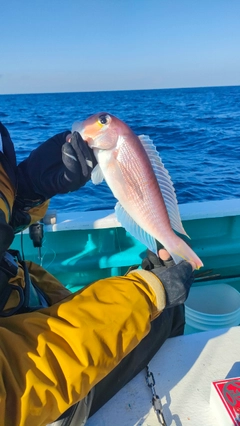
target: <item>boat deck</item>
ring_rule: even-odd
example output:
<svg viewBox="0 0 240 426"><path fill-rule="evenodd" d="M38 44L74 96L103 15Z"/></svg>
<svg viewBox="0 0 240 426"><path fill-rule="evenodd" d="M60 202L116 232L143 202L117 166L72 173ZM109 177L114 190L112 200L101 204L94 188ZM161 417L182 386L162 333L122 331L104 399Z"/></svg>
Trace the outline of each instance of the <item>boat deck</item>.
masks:
<svg viewBox="0 0 240 426"><path fill-rule="evenodd" d="M231 327L233 328L196 333L168 339L149 364L149 369L154 374L156 392L162 402L165 421L167 426L216 426L220 424L213 407L209 404L210 398L211 382L240 376L240 327ZM142 371L87 422L87 426L159 426L160 424L151 403L151 390L147 385L145 380L146 372ZM233 423L223 423L229 425Z"/></svg>

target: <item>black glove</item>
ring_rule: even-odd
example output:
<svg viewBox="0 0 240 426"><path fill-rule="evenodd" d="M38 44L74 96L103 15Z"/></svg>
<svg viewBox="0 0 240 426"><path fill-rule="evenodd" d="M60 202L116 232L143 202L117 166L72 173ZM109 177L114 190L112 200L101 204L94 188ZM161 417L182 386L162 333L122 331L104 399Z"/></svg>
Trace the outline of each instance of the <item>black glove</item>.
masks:
<svg viewBox="0 0 240 426"><path fill-rule="evenodd" d="M166 308L171 308L184 303L188 297L189 291L194 279L194 273L191 264L185 261L181 261L177 266L172 259L165 261L162 260L156 255L150 251L147 251L147 256L142 262L142 269L150 271L156 275L160 280L164 287L166 295Z"/></svg>
<svg viewBox="0 0 240 426"><path fill-rule="evenodd" d="M92 169L97 163L93 152L84 141L78 132L74 132L70 142L66 142L66 138L71 132L67 131L56 135L48 140L33 151L31 153L28 158L19 164L18 169L18 189L17 196L18 200L25 199L42 202L58 194L62 194L74 191L78 189L82 186L90 179Z"/></svg>
<svg viewBox="0 0 240 426"><path fill-rule="evenodd" d="M88 181L91 177L91 173L97 162L93 153L92 149L89 148L87 143L83 140L81 136L78 132L74 132L71 137L71 143L67 142L63 144L62 149L62 159L65 166L65 177L67 181L72 183L72 187L71 192L77 189Z"/></svg>

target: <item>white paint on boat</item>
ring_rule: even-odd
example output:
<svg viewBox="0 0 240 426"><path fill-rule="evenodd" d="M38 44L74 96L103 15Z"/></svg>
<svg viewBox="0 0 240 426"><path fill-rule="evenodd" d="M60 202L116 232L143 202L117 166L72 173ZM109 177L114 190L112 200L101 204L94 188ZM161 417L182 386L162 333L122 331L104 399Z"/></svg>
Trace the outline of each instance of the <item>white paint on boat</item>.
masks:
<svg viewBox="0 0 240 426"><path fill-rule="evenodd" d="M79 229L96 229L120 227L120 223L117 221L114 210L102 210L98 211L74 212L56 212L56 224L46 226L46 232L52 232ZM240 199L231 199L233 200L212 201L183 204L179 204L179 208L182 221L191 220L213 218L240 215Z"/></svg>
<svg viewBox="0 0 240 426"><path fill-rule="evenodd" d="M211 381L240 376L240 364L239 360L240 346L240 327L231 327L233 328L221 329L176 337L167 340L149 364L149 369L154 374L156 392L160 398L163 406L163 412L167 426L215 426L219 423L215 412L210 402ZM160 426L158 420L151 403L151 392L145 382L146 371L142 371L114 397L92 417L88 421L86 426Z"/></svg>

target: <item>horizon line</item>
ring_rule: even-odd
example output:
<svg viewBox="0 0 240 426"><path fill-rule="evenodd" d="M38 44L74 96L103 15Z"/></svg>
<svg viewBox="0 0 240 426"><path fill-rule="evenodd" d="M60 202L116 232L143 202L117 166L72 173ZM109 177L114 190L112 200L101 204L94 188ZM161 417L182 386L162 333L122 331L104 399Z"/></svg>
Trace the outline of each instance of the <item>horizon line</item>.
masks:
<svg viewBox="0 0 240 426"><path fill-rule="evenodd" d="M119 89L109 90L111 89L103 90L94 90L72 91L66 91L44 92L31 92L23 93L25 92L17 93L0 93L0 96L7 96L28 95L38 95L59 94L80 93L97 93L112 92L116 92L137 91L145 91L166 90L178 90L197 89L214 88L235 87L240 87L240 84L234 85L229 84L231 85L221 85L211 86L213 85L205 86L197 86L175 87L159 88L143 89Z"/></svg>

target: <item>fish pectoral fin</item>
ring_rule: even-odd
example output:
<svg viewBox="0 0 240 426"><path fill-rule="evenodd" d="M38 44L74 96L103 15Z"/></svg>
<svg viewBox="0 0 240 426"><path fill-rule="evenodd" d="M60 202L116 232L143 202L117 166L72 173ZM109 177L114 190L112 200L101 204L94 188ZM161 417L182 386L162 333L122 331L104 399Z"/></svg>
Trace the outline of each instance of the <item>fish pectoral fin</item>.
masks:
<svg viewBox="0 0 240 426"><path fill-rule="evenodd" d="M183 227L182 224L179 211L177 199L173 183L170 176L168 170L164 166L157 150L151 139L145 135L138 136L138 137L144 148L148 156L159 185L169 217L170 222L173 229L181 234L188 236Z"/></svg>
<svg viewBox="0 0 240 426"><path fill-rule="evenodd" d="M101 183L104 179L104 176L100 167L98 163L93 170L91 174L91 179L93 183L93 184L97 185Z"/></svg>
<svg viewBox="0 0 240 426"><path fill-rule="evenodd" d="M115 210L117 219L120 223L132 236L138 240L150 250L156 254L158 254L157 247L157 243L155 239L149 234L142 229L132 218L126 211L119 202L115 205Z"/></svg>

